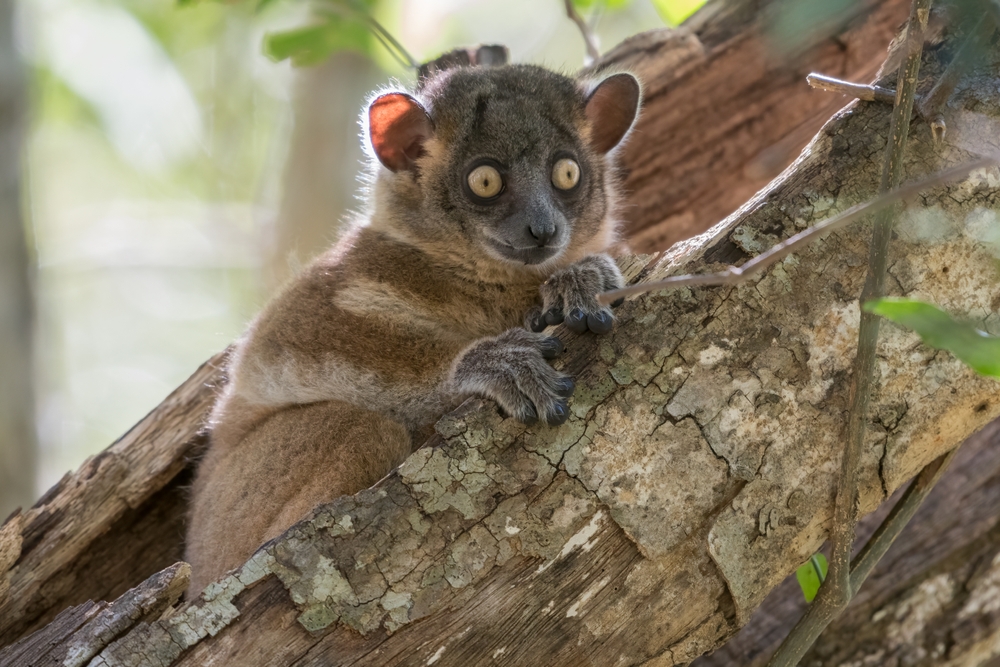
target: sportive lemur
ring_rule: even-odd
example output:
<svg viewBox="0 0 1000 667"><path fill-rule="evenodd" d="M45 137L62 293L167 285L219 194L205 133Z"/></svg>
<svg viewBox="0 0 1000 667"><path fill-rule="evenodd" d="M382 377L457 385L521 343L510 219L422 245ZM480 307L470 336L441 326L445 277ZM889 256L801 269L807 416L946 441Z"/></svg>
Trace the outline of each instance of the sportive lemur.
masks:
<svg viewBox="0 0 1000 667"><path fill-rule="evenodd" d="M604 252L616 239L616 213L620 196L612 155L632 127L640 104L640 85L634 76L620 72L596 81L576 80L533 65L504 65L493 67L458 67L436 72L415 93L383 92L367 108L365 142L373 157L366 209L337 244L313 262L265 307L236 345L228 366L229 381L210 414L210 445L193 485L186 557L193 569L191 595L244 561L264 542L280 534L319 504L370 486L388 473L427 438L437 418L472 394L492 398L508 416L526 422L564 423L575 381L546 363L563 350L559 339L540 333L548 325L564 322L572 330L607 334L614 320L611 311L595 302L595 294L624 284L615 262Z"/></svg>

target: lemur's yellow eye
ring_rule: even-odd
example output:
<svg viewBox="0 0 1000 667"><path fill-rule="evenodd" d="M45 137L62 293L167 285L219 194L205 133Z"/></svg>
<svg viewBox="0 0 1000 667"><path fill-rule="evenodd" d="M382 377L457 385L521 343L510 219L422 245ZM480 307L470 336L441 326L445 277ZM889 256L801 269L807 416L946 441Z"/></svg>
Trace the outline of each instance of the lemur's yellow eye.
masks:
<svg viewBox="0 0 1000 667"><path fill-rule="evenodd" d="M495 167L488 165L480 165L471 171L468 176L468 184L473 194L480 198L487 199L493 198L501 192L503 185L503 181L501 175Z"/></svg>
<svg viewBox="0 0 1000 667"><path fill-rule="evenodd" d="M552 174L552 182L555 187L562 190L567 190L571 189L579 182L580 174L580 168L577 162L569 158L561 158L554 166Z"/></svg>

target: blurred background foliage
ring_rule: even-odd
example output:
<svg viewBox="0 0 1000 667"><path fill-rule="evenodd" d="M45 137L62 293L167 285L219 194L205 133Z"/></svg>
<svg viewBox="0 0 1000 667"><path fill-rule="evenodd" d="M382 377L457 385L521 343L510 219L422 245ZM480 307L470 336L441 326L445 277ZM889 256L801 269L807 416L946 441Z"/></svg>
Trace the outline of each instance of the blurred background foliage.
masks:
<svg viewBox="0 0 1000 667"><path fill-rule="evenodd" d="M357 175L363 164L356 121L368 92L397 78L406 86L413 78L370 31L364 16L371 16L420 62L458 46L483 42L507 44L513 61L534 62L572 73L583 64L584 45L560 0L368 0L351 3L270 0L221 3L203 0L21 0L14 4L13 41L25 72L27 98L23 156L22 201L30 255L35 259L35 389L38 439L37 469L5 472L33 479L35 497L121 435L205 360L235 339L269 295L302 264L334 240L345 213L356 205ZM686 19L704 0L574 0L605 49L638 32ZM18 504L31 505L33 497L0 497L0 520ZM35 445L8 441L0 449ZM287 57L313 68L293 69Z"/></svg>

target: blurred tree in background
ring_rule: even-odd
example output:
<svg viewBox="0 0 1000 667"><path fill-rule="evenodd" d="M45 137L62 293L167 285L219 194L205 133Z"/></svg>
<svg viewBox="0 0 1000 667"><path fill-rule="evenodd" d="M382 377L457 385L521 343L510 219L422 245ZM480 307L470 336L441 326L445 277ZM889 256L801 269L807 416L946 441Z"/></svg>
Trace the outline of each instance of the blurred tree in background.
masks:
<svg viewBox="0 0 1000 667"><path fill-rule="evenodd" d="M34 266L23 220L21 158L23 141L26 92L22 71L16 55L13 4L0 2L0 521L13 507L33 502L36 447L35 426L32 418L34 413L34 384L32 360L34 313L31 279L34 273Z"/></svg>

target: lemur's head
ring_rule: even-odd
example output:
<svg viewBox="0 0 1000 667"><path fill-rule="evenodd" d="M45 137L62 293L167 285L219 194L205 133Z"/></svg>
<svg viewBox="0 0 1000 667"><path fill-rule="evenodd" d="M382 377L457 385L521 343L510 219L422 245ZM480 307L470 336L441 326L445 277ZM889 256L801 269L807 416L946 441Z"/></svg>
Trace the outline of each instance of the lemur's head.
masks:
<svg viewBox="0 0 1000 667"><path fill-rule="evenodd" d="M610 152L621 143L636 118L640 100L639 82L629 73L614 74L596 82L583 83L536 66L508 65L496 67L463 67L443 71L425 83L417 97L394 91L376 96L368 109L368 136L375 156L385 169L379 169L375 187L389 198L388 217L410 237L436 244L450 244L458 254L465 253L479 261L515 266L545 268L577 259L583 253L603 250L614 238L613 206L615 198Z"/></svg>

